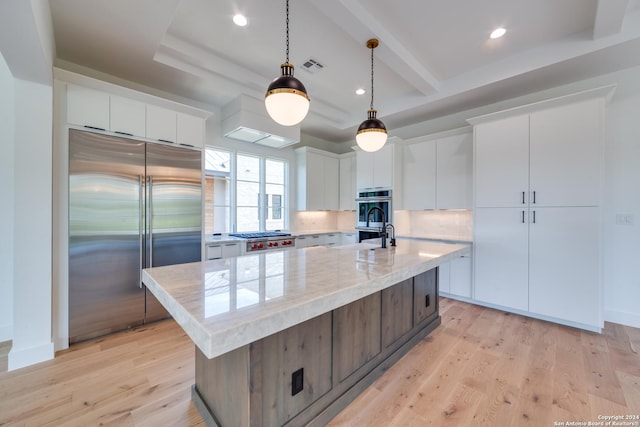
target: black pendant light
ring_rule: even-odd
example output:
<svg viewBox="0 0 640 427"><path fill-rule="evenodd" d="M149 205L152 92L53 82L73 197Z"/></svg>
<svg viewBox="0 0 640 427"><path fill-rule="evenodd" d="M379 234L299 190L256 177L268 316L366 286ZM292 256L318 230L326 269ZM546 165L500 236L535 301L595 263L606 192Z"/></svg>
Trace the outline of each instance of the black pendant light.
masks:
<svg viewBox="0 0 640 427"><path fill-rule="evenodd" d="M376 118L377 110L375 110L373 105L374 97L374 58L373 51L379 44L378 39L369 39L366 44L367 48L371 49L371 101L367 119L361 123L357 131L356 138L357 145L364 151L371 152L377 151L383 147L387 139L387 131L383 122Z"/></svg>
<svg viewBox="0 0 640 427"><path fill-rule="evenodd" d="M268 87L265 97L265 105L268 113L273 120L282 125L287 126L292 126L301 122L306 116L309 109L310 99L303 84L293 76L294 72L294 67L289 61L289 0L286 0L286 62L281 65L281 76L274 79Z"/></svg>

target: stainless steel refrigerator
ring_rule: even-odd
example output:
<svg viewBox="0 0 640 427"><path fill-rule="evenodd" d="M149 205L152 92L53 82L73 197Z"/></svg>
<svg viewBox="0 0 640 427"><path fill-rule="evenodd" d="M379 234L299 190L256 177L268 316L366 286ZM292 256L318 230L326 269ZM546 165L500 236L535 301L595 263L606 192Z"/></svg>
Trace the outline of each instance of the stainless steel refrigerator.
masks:
<svg viewBox="0 0 640 427"><path fill-rule="evenodd" d="M151 293L141 283L141 270L146 267L177 264L201 260L202 197L201 181L201 152L181 147L149 143L136 140L71 129L69 133L69 342L73 343L163 318L169 315Z"/></svg>

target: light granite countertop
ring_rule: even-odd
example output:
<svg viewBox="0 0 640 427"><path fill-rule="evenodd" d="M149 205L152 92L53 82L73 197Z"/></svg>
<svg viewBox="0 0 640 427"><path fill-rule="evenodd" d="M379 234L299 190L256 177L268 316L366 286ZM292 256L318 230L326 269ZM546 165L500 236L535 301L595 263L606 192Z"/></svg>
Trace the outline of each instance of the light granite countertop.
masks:
<svg viewBox="0 0 640 427"><path fill-rule="evenodd" d="M153 268L143 270L143 282L187 333L193 341L208 358L213 358L362 298L433 268L456 257L470 253L470 245L408 240L401 240L397 247L382 249L377 245L366 243L329 247L319 247L245 255L231 258Z"/></svg>

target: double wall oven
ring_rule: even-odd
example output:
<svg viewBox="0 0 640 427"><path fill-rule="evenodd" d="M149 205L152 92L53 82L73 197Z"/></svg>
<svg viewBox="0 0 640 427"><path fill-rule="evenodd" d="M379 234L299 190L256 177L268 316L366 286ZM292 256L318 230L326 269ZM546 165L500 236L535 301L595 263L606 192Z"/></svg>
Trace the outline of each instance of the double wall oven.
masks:
<svg viewBox="0 0 640 427"><path fill-rule="evenodd" d="M356 228L359 234L359 241L380 237L383 231L382 229L383 223L391 223L393 218L392 193L392 189L384 189L376 188L374 189L362 189L358 191L358 196L356 200L357 207L356 214ZM367 213L370 213L368 218Z"/></svg>

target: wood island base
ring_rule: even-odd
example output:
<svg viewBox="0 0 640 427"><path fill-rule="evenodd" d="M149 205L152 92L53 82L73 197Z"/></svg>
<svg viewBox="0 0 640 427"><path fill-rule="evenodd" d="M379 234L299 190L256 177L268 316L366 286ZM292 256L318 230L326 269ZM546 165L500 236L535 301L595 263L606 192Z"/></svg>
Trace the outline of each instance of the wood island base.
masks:
<svg viewBox="0 0 640 427"><path fill-rule="evenodd" d="M192 390L192 398L208 426L280 426L325 425L398 360L440 324L438 305L438 268L433 269L324 314L212 359L207 358L196 346L196 382Z"/></svg>

